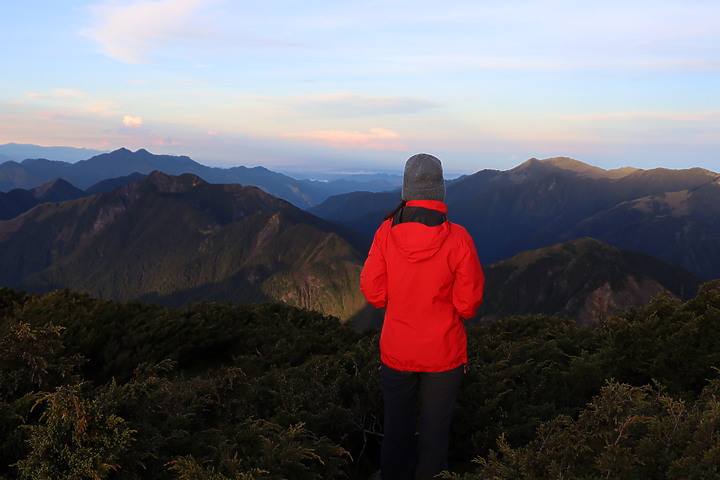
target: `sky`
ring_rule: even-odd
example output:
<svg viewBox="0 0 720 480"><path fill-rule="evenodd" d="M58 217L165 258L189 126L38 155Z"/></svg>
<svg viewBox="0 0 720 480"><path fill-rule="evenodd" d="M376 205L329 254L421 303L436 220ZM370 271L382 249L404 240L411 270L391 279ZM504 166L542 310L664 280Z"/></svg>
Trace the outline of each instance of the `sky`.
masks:
<svg viewBox="0 0 720 480"><path fill-rule="evenodd" d="M602 168L705 168L720 171L720 3L716 0L608 0L601 2L546 0L366 0L362 1L226 0L29 0L4 2L0 25L0 144L11 142L108 150L144 148L156 154L187 155L210 166L260 165L282 172L344 171L351 172L401 172L406 158L417 152L432 153L442 160L448 176L488 169L508 170L530 158L570 157Z"/></svg>

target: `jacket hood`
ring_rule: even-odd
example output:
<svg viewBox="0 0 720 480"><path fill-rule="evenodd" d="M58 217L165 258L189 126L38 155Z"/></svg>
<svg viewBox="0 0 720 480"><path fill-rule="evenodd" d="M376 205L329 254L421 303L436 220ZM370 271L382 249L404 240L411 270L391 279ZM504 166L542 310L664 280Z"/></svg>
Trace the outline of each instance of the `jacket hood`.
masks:
<svg viewBox="0 0 720 480"><path fill-rule="evenodd" d="M450 232L450 223L446 221L437 226L428 226L421 223L413 222L400 223L393 226L390 230L390 237L392 241L397 247L400 252L411 262L419 262L430 258L437 253L447 238ZM414 201L408 202L408 206L417 206L434 209L446 213L446 207L442 202L432 201Z"/></svg>

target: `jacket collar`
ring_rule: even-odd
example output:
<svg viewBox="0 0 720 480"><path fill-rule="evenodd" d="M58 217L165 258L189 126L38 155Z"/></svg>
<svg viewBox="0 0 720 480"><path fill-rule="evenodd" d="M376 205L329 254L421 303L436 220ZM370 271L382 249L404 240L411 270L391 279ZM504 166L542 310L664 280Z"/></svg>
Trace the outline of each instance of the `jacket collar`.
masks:
<svg viewBox="0 0 720 480"><path fill-rule="evenodd" d="M413 207L420 207L427 208L433 210L439 211L444 214L447 214L448 209L446 204L444 202L435 200L410 200L406 202L406 206Z"/></svg>

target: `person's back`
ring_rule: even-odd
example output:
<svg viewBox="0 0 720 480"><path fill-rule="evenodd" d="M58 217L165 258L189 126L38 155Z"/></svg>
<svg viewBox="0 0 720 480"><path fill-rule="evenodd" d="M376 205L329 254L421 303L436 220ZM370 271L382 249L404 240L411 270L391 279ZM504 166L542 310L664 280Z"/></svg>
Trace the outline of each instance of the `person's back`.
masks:
<svg viewBox="0 0 720 480"><path fill-rule="evenodd" d="M421 208L444 216L448 212L443 202L432 200L410 200L397 216L384 222L378 231L375 239L382 254L382 260L386 265L386 287L372 285L367 277L362 284L369 301L377 306L386 306L386 310L381 339L382 362L393 368L409 371L440 371L449 370L467 362L465 351L465 329L461 317L472 317L479 304L482 292L481 272L472 240L463 227L446 221L433 227L414 220L410 221L396 220L408 208ZM372 262L376 260L370 255L365 272L372 272Z"/></svg>
<svg viewBox="0 0 720 480"><path fill-rule="evenodd" d="M382 474L384 479L409 478L414 470L417 478L429 478L446 467L450 417L467 359L464 318L471 318L482 301L484 278L473 241L465 229L447 220L447 207L443 202L445 191L441 162L431 155L421 154L411 157L406 163L403 187L403 204L383 222L376 234L361 275L361 289L369 302L379 308L386 307L380 343L382 365L381 374L385 404L385 428L383 444ZM419 452L415 449L414 426L414 406L419 389L421 393Z"/></svg>

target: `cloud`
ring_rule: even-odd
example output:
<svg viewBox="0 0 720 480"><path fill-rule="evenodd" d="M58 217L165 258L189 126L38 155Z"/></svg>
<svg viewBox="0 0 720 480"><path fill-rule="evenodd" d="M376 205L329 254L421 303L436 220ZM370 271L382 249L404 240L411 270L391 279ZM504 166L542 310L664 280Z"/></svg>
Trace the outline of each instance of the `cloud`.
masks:
<svg viewBox="0 0 720 480"><path fill-rule="evenodd" d="M400 96L371 96L344 92L332 93L297 95L237 95L232 98L242 102L242 109L255 108L262 111L263 115L267 116L270 111L281 117L286 117L290 115L300 115L304 117L308 115L347 119L352 117L412 114L418 114L425 111L443 107L440 103L419 98Z"/></svg>
<svg viewBox="0 0 720 480"><path fill-rule="evenodd" d="M84 96L84 93L80 91L75 89L62 88L53 89L50 93L29 93L25 95L29 98L38 99L59 99L76 98L80 98Z"/></svg>
<svg viewBox="0 0 720 480"><path fill-rule="evenodd" d="M295 105L301 108L315 110L321 113L339 115L344 117L369 115L373 116L387 114L412 114L439 107L438 103L422 99L401 96L379 97L347 93L329 93L329 94L309 96L295 101Z"/></svg>
<svg viewBox="0 0 720 480"><path fill-rule="evenodd" d="M331 146L336 148L345 149L380 150L388 150L401 151L405 149L400 139L399 134L390 130L375 127L366 132L331 130L321 130L309 132L293 133L289 133L283 134L284 137L298 139Z"/></svg>
<svg viewBox="0 0 720 480"><path fill-rule="evenodd" d="M200 38L210 35L210 29L203 29L201 11L206 7L216 3L220 0L141 0L128 4L108 3L89 7L95 21L94 25L80 32L101 44L105 53L116 60L136 64L149 63L149 55L155 50L171 44L180 43L188 44Z"/></svg>
<svg viewBox="0 0 720 480"><path fill-rule="evenodd" d="M123 124L127 127L138 127L142 126L143 122L142 118L125 115L123 119Z"/></svg>
<svg viewBox="0 0 720 480"><path fill-rule="evenodd" d="M46 93L39 93L35 92L27 93L24 96L32 100L27 104L35 105L46 109L44 114L47 118L76 116L80 116L87 113L107 118L114 117L121 114L118 102L114 100L107 100L105 97L91 94L80 90L67 88L55 88ZM18 105L23 105L27 103L23 101L15 103Z"/></svg>

